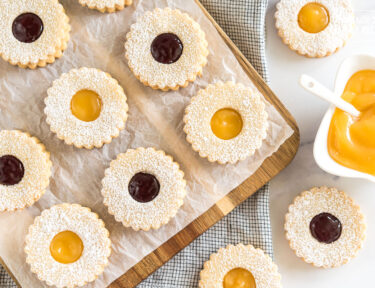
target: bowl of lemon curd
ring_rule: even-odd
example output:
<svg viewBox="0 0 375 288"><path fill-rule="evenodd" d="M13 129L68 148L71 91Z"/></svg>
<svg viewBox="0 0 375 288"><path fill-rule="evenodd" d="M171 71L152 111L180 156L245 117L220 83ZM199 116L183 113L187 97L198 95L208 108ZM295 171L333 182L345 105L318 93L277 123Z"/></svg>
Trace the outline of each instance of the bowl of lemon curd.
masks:
<svg viewBox="0 0 375 288"><path fill-rule="evenodd" d="M346 59L341 65L337 73L334 92L336 97L341 97L346 101L352 104L360 113L359 117L354 117L339 109L331 106L325 114L318 130L314 145L314 157L318 165L327 172L338 176L358 178L363 178L375 182L375 56L363 55L356 55Z"/></svg>

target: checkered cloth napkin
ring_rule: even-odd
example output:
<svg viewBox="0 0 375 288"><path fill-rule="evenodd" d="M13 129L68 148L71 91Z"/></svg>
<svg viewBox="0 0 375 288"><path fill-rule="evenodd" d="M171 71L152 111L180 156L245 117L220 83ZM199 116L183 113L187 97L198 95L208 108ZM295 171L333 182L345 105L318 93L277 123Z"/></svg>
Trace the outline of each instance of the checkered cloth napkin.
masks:
<svg viewBox="0 0 375 288"><path fill-rule="evenodd" d="M138 288L171 288L198 287L199 274L204 262L208 260L210 255L228 244L247 243L251 244L262 249L268 254L272 256L272 241L269 214L269 187L266 185L210 229L139 285ZM201 2L258 71L264 79L268 80L265 59L265 14L268 0L201 0ZM4 269L0 265L0 287L17 287Z"/></svg>

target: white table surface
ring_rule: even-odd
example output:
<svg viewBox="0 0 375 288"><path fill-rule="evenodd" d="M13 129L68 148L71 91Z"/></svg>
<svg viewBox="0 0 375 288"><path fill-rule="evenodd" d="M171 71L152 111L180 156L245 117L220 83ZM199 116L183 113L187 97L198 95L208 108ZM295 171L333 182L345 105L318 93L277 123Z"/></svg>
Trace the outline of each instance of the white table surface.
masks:
<svg viewBox="0 0 375 288"><path fill-rule="evenodd" d="M339 64L349 55L363 53L375 55L375 0L357 0L353 1L356 14L356 21L357 25L353 36L345 47L335 54L323 59L309 59L298 55L283 44L277 34L274 18L276 0L270 0L266 21L267 27L267 57L271 87L295 118L299 126L301 135L301 145L294 161L271 182L271 218L275 260L282 275L283 288L334 288L374 287L375 265L375 184L362 180L343 178L327 174L316 165L312 152L314 139L322 117L327 108L328 104L303 90L298 84L298 80L301 73L308 73L329 87L333 89L335 76ZM322 185L334 186L347 192L361 208L366 217L367 225L367 237L364 247L355 259L341 267L333 269L319 269L305 263L295 256L294 252L290 249L284 233L284 216L287 212L288 206L299 193L314 186Z"/></svg>

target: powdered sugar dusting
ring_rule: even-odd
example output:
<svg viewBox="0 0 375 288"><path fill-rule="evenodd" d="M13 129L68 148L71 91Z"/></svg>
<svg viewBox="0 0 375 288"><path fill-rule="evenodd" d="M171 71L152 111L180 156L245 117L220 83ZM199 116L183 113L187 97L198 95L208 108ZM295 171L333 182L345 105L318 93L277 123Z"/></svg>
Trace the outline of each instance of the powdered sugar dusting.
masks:
<svg viewBox="0 0 375 288"><path fill-rule="evenodd" d="M267 120L268 116L265 110L265 104L262 100L259 92L255 89L231 82L224 83L218 82L219 83L209 85L206 89L199 91L197 96L193 97L190 104L186 109L186 113L184 119L185 125L184 130L187 135L187 141L191 143L194 150L199 152L202 157L208 157L209 162L217 161L220 163L233 163L246 158L254 154L255 150L260 148L262 144L262 140L266 138L268 125ZM210 126L212 115L222 108L231 108L237 111L242 116L243 126L241 133L233 139L227 140L223 140L215 136Z"/></svg>
<svg viewBox="0 0 375 288"><path fill-rule="evenodd" d="M11 155L16 157L22 162L25 171L24 176L18 184L9 186L1 185L0 183L0 211L12 211L16 209L21 209L26 206L30 206L43 195L49 183L49 179L51 174L51 170L52 164L49 157L49 153L45 151L44 145L40 143L38 139L32 137L28 134L13 130L2 130L0 133L0 157L6 155Z"/></svg>
<svg viewBox="0 0 375 288"><path fill-rule="evenodd" d="M122 222L124 226L131 227L136 230L149 230L150 228L157 229L162 225L166 224L175 215L182 204L186 193L185 187L187 182L183 179L184 173L179 169L179 165L161 151L157 151L153 148L139 148L135 150L130 149L125 153L118 155L117 159L111 162L110 168L106 169L105 176L102 182L103 185L102 194L104 198L104 204L108 207L109 213L113 215L117 221ZM158 180L160 184L160 191L157 197L153 201L145 203L138 202L131 197L128 191L129 182L134 175L139 172L145 172L154 175Z"/></svg>
<svg viewBox="0 0 375 288"><path fill-rule="evenodd" d="M201 75L203 66L207 64L208 46L205 36L198 23L193 20L190 16L178 10L173 10L169 8L163 9L156 9L152 12L148 12L138 19L136 23L131 26L131 30L127 35L127 41L125 45L129 67L133 71L137 78L147 85L161 89L169 88L174 89L185 85L187 81L191 82L195 80L197 75ZM178 61L172 64L162 64L156 61L153 57L150 50L151 44L156 37L163 33L172 33L177 35L183 43L183 52Z"/></svg>
<svg viewBox="0 0 375 288"><path fill-rule="evenodd" d="M217 253L211 255L210 260L204 264L204 268L201 272L199 286L201 288L223 288L223 280L226 274L231 270L237 268L241 268L246 269L252 273L255 279L257 288L281 288L281 277L276 266L272 261L270 257L265 254L262 250L256 249L251 245L238 244L237 246L229 245L225 248L221 248Z"/></svg>
<svg viewBox="0 0 375 288"><path fill-rule="evenodd" d="M279 34L283 38L284 42L290 46L292 50L296 50L298 53L312 57L322 57L331 54L344 45L351 35L354 27L354 15L352 6L349 0L338 0L334 1L328 0L281 0L277 5L277 10L275 15L276 21L276 26L279 30ZM328 10L330 19L329 25L322 31L318 33L310 33L306 32L299 27L298 20L298 14L302 7L311 2L316 2L321 4Z"/></svg>
<svg viewBox="0 0 375 288"><path fill-rule="evenodd" d="M69 73L64 74L58 79L53 82L53 86L47 91L48 96L45 100L46 105L45 112L47 116L46 122L50 124L51 130L56 133L59 138L64 140L68 144L73 144L78 147L83 147L87 148L100 147L105 143L111 142L112 138L118 136L120 130L124 128L128 109L127 101L124 91L117 81L108 74L97 69L91 68L72 69ZM95 91L101 99L102 105L102 109L99 116L95 121L87 122L81 121L72 114L71 109L71 99L77 92L84 89Z"/></svg>
<svg viewBox="0 0 375 288"><path fill-rule="evenodd" d="M305 261L319 267L336 267L346 263L357 254L358 251L362 246L365 236L365 228L364 217L357 206L353 202L344 192L339 191L335 188L319 187L303 192L300 196L296 197L292 205L290 205L285 224L286 236L290 243L291 248L295 251L298 257L302 257ZM309 226L313 217L324 212L329 213L337 217L340 221L342 225L342 232L340 238L336 241L329 244L318 242L311 234Z"/></svg>
<svg viewBox="0 0 375 288"><path fill-rule="evenodd" d="M42 61L51 62L51 56L53 59L64 49L69 38L70 27L68 23L69 19L65 13L62 5L56 0L41 1L37 0L4 0L0 2L0 30L2 34L0 38L0 55L6 60L14 64L20 63L23 65L36 65ZM15 18L21 14L28 12L36 14L42 19L44 26L43 33L39 39L32 43L24 43L19 41L13 36L12 29L12 24Z"/></svg>
<svg viewBox="0 0 375 288"><path fill-rule="evenodd" d="M46 281L48 285L54 285L58 287L68 287L83 286L86 282L90 282L96 279L98 275L102 273L104 269L108 264L108 258L111 252L111 243L108 230L104 226L104 222L98 218L97 214L91 212L89 208L82 207L77 204L68 204L64 203L43 211L40 217L35 218L34 224L30 226L29 233L26 237L26 242L25 251L27 255L26 261L31 267L31 271L37 274L40 280ZM70 264L63 264L55 261L51 255L49 247L54 236L59 233L67 230L75 233L81 238L84 248L81 256L77 261Z"/></svg>

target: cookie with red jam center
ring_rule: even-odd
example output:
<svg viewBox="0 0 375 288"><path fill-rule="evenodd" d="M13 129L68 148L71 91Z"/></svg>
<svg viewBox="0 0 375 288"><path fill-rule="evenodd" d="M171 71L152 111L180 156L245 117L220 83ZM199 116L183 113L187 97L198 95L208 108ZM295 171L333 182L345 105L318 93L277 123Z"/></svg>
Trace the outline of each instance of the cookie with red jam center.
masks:
<svg viewBox="0 0 375 288"><path fill-rule="evenodd" d="M27 134L16 130L2 130L0 133L0 211L12 211L33 205L45 192L49 184L49 179L51 175L51 170L52 164L50 160L50 154L46 151L45 147L38 139Z"/></svg>
<svg viewBox="0 0 375 288"><path fill-rule="evenodd" d="M0 41L0 54L4 60L8 61L11 65L17 65L22 68L29 68L34 69L38 67L43 67L50 63L54 63L55 59L61 57L63 52L67 47L70 29L69 18L65 13L62 5L57 0L41 1L19 0L15 1L11 0L0 1L0 30L1 34Z"/></svg>
<svg viewBox="0 0 375 288"><path fill-rule="evenodd" d="M355 256L362 246L365 238L365 233L366 227L363 215L358 207L349 196L335 188L321 187L315 187L299 195L289 207L285 222L286 237L289 241L291 248L296 252L297 256L302 258L305 262L313 264L314 266L328 268L341 266L346 263Z"/></svg>
<svg viewBox="0 0 375 288"><path fill-rule="evenodd" d="M147 12L138 19L136 23L132 25L125 44L126 56L130 68L134 74L142 83L155 89L160 89L166 91L171 89L176 90L182 87L186 87L189 83L195 81L196 77L202 75L203 67L207 64L208 48L208 44L205 38L205 35L198 23L193 20L190 16L176 9L164 8L166 9L157 9Z"/></svg>
<svg viewBox="0 0 375 288"><path fill-rule="evenodd" d="M167 223L174 217L181 206L186 193L185 186L184 173L179 169L179 165L173 161L172 157L167 155L162 151L158 151L153 148L140 148L136 149L130 149L125 153L118 155L117 159L112 161L109 168L105 172L105 176L102 182L102 194L104 198L104 203L108 208L109 213L113 215L117 221L122 222L125 227L131 227L135 230L142 230L157 229L161 226Z"/></svg>

